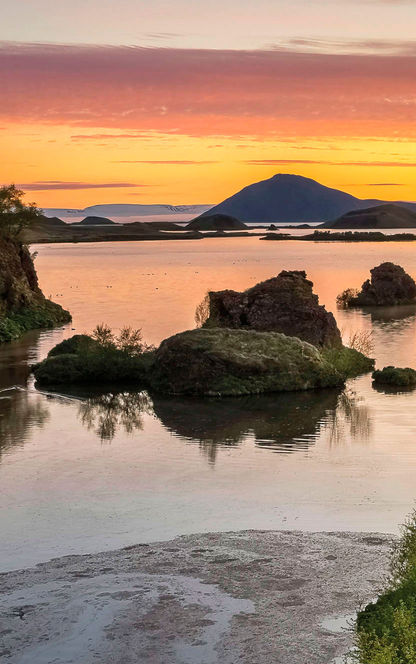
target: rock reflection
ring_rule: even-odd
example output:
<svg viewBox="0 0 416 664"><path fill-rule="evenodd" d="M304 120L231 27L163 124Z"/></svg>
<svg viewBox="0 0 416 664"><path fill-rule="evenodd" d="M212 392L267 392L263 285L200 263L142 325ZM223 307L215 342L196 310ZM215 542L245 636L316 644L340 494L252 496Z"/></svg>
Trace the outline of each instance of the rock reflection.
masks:
<svg viewBox="0 0 416 664"><path fill-rule="evenodd" d="M166 428L175 435L192 442L197 442L211 463L215 462L218 447L235 446L241 444L247 435L253 435L257 446L281 453L289 453L306 449L315 442L322 428L325 427L330 413L336 409L340 392L336 390L322 390L317 391L281 394L274 394L216 400L195 400L179 398L162 399L154 398L154 412Z"/></svg>
<svg viewBox="0 0 416 664"><path fill-rule="evenodd" d="M120 427L125 433L130 434L143 428L143 414L152 412L152 403L147 393L143 392L120 392L102 394L87 399L79 404L79 416L82 424L89 430L93 430L102 442L111 442Z"/></svg>
<svg viewBox="0 0 416 664"><path fill-rule="evenodd" d="M363 398L358 396L354 390L346 389L339 395L336 409L330 413L328 419L330 445L338 445L345 442L348 437L353 440L368 441L371 435L372 427L370 412Z"/></svg>
<svg viewBox="0 0 416 664"><path fill-rule="evenodd" d="M49 411L42 396L35 396L24 389L17 387L5 389L0 391L0 456L8 449L16 445L21 445L26 441L31 430L35 427L43 427L49 417Z"/></svg>

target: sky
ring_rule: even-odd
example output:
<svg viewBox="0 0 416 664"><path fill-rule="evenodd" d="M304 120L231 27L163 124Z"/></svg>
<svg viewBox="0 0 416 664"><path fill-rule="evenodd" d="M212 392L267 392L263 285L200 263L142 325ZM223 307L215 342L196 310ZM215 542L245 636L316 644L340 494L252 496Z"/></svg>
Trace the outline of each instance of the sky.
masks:
<svg viewBox="0 0 416 664"><path fill-rule="evenodd" d="M416 41L413 35L416 18L415 0L155 0L53 0L2 0L0 39L0 183L17 183L39 206L76 208L98 203L217 203L246 185L281 172L303 175L361 197L416 201L416 121Z"/></svg>

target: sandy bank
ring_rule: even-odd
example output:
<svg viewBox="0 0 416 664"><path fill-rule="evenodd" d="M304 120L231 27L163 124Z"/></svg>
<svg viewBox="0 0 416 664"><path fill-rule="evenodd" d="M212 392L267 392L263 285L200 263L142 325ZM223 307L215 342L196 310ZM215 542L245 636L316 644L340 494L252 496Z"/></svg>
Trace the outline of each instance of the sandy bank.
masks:
<svg viewBox="0 0 416 664"><path fill-rule="evenodd" d="M215 533L180 537L168 542L129 547L115 552L58 558L31 569L0 574L0 659L7 664L192 664L271 664L328 664L347 651L351 643L351 632L344 628L345 618L377 594L386 570L391 539L387 535L352 533L319 533L244 531L233 533Z"/></svg>

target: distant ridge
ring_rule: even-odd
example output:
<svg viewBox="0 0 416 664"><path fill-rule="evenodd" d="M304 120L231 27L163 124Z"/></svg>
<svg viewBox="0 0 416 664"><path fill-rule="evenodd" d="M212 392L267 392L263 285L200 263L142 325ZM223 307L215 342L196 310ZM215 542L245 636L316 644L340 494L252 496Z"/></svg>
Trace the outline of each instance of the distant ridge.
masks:
<svg viewBox="0 0 416 664"><path fill-rule="evenodd" d="M416 213L402 206L390 203L372 207L350 211L334 221L329 221L319 226L320 228L343 229L378 229L401 228L416 228Z"/></svg>
<svg viewBox="0 0 416 664"><path fill-rule="evenodd" d="M60 217L69 222L74 221L78 222L85 217L92 216L105 217L119 221L126 217L126 222L142 217L163 217L167 219L178 220L180 216L184 221L188 221L208 209L212 206L207 204L185 205L151 204L101 204L80 208L44 208L44 214L49 217L56 216Z"/></svg>
<svg viewBox="0 0 416 664"><path fill-rule="evenodd" d="M333 220L352 210L365 208L385 203L385 201L359 199L345 192L324 186L312 179L290 174L277 174L270 178L250 185L225 200L221 203L202 213L201 217L216 214L226 214L236 217L244 222L286 223L291 222L321 222ZM400 203L404 207L416 211L416 203Z"/></svg>

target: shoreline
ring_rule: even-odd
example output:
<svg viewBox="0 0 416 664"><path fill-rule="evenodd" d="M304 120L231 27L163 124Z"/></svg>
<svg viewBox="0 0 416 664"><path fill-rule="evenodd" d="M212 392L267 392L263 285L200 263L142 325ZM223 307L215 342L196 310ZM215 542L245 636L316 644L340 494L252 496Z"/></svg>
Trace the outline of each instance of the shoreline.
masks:
<svg viewBox="0 0 416 664"><path fill-rule="evenodd" d="M3 644L1 648L2 661L9 664L66 664L70 662L128 664L139 661L143 664L250 664L268 664L272 661L296 664L330 664L348 651L354 638L347 619L381 591L387 569L390 549L394 536L370 533L275 531L250 531L211 533L181 536L169 541L129 546L119 550L95 554L65 556L42 563L33 568L0 574L3 590L0 601Z"/></svg>

